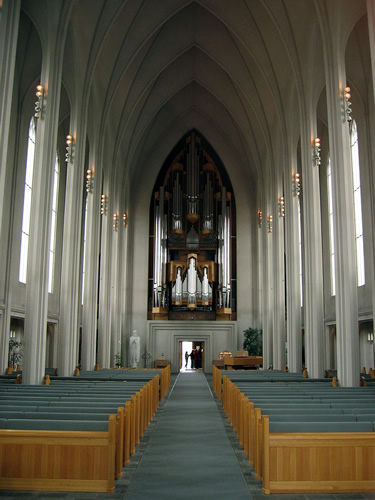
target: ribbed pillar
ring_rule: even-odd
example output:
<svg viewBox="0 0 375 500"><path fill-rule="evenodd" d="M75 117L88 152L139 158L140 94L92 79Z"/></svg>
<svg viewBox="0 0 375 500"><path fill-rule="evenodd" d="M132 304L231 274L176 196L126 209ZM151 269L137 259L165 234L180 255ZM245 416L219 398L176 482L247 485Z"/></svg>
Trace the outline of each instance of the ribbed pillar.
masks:
<svg viewBox="0 0 375 500"><path fill-rule="evenodd" d="M375 4L373 0L367 0L367 10L369 30L370 50L371 57L372 77L374 104L375 106ZM375 229L374 231L375 223L375 177L374 168L369 169L370 177L370 193L372 193L371 199L372 201L371 205L372 213L372 242L373 262L375 262ZM375 266L373 266L373 280L372 293L373 315L374 318L375 312ZM374 162L375 157L374 152L372 157ZM374 354L375 352L375 342L374 345Z"/></svg>
<svg viewBox="0 0 375 500"><path fill-rule="evenodd" d="M282 370L286 363L285 348L285 299L284 268L284 219L279 212L279 206L280 198L283 194L283 189L280 188L275 204L273 220L273 265L274 286L273 291L273 299L274 303L273 314L273 365L274 369Z"/></svg>
<svg viewBox="0 0 375 500"><path fill-rule="evenodd" d="M44 56L42 62L41 83L45 88L44 107L42 117L38 119L33 178L33 186L31 211L27 272L24 358L23 359L23 382L27 384L37 384L42 382L45 370L48 292L48 271L51 211L53 180L53 166L55 161L57 132L59 114L63 50L64 42L60 29L59 2L52 11L48 26L48 49L43 51Z"/></svg>
<svg viewBox="0 0 375 500"><path fill-rule="evenodd" d="M3 0L1 9L0 24L0 107L1 111L0 122L0 244L3 251L0 252L1 255L6 255L6 248L8 244L8 235L4 233L3 218L3 214L7 212L7 207L3 208L6 202L5 189L10 185L5 182L11 170L11 166L8 163L8 144L9 140L11 111L16 53L21 0ZM0 316L0 366L2 374L8 365L8 350L10 317L9 274L10 266L3 264L3 275L5 278L5 309Z"/></svg>
<svg viewBox="0 0 375 500"><path fill-rule="evenodd" d="M341 44L340 20L333 9L328 12L322 6L318 11L324 43L324 55L327 95L329 142L331 159L333 188L334 224L334 232L336 267L336 313L337 335L337 367L339 383L343 386L358 386L360 379L357 283L354 209L353 202L353 184L350 145L349 128L344 115L342 98L343 90L346 85L345 58L344 49Z"/></svg>
<svg viewBox="0 0 375 500"><path fill-rule="evenodd" d="M262 313L263 335L263 368L268 369L273 363L273 295L273 275L274 271L273 264L273 243L272 234L268 229L268 216L272 214L269 208L267 213L263 215L262 240L263 245L262 252L263 257L262 262L263 269L262 272L263 276L262 289Z"/></svg>
<svg viewBox="0 0 375 500"><path fill-rule="evenodd" d="M102 190L101 177L102 179L102 167L96 162L94 186L94 193L88 195L86 228L85 230L86 236L84 274L84 285L82 319L82 332L81 361L82 369L87 370L93 370L97 361L101 367L106 366L100 358L96 359L98 318L97 320L98 308L99 267L100 265L99 258L103 263L103 252L100 254L101 236L101 231L107 226L107 222L110 217L108 208L105 215L101 215L100 209ZM90 164L95 162L90 159ZM107 196L109 192L104 192Z"/></svg>
<svg viewBox="0 0 375 500"><path fill-rule="evenodd" d="M109 362L111 367L115 366L115 356L117 353L121 353L121 331L120 326L121 322L120 309L120 298L121 296L119 288L120 274L120 261L119 257L120 253L120 247L123 230L124 230L120 214L119 213L118 227L117 231L112 231L111 265L110 274L111 272L111 287L110 291L111 299L110 334L111 350Z"/></svg>
<svg viewBox="0 0 375 500"><path fill-rule="evenodd" d="M76 131L72 120L72 128L71 133L74 137L74 154L72 163L67 164L64 217L62 263L60 299L60 324L58 340L58 357L57 366L59 375L66 376L71 376L78 361L79 322L81 302L81 275L82 239L83 185L84 179L81 165L85 165L86 134L84 125L79 118ZM86 116L81 108L77 116Z"/></svg>
<svg viewBox="0 0 375 500"><path fill-rule="evenodd" d="M309 377L320 378L324 376L324 322L323 299L323 272L322 249L321 222L320 197L319 166L314 164L313 157L312 143L317 134L308 125L313 122L312 115L308 113L302 125L301 150L302 180L303 205L302 209L303 221L303 259L304 265L303 272L304 294L303 298L305 337L305 347L306 365Z"/></svg>
<svg viewBox="0 0 375 500"><path fill-rule="evenodd" d="M296 195L294 184L295 174L297 170L296 163L296 155L295 152L290 162L293 168L286 170L285 195L286 200L285 215L285 230L286 276L287 293L286 297L287 305L287 331L288 353L288 368L290 372L301 372L302 368L302 344L301 321L301 298L300 275L299 225L298 206L298 198Z"/></svg>

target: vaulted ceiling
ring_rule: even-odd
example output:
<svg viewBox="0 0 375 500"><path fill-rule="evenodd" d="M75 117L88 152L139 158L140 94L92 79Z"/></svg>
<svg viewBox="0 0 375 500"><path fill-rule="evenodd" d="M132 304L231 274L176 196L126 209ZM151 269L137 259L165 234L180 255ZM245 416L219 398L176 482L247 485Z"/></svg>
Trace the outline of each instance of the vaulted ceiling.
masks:
<svg viewBox="0 0 375 500"><path fill-rule="evenodd" d="M317 11L320 0L73 0L65 3L70 6L70 17L65 49L63 77L64 87L70 100L87 98L89 136L103 137L105 146L104 153L107 163L113 166L117 181L136 180L140 172L149 168L158 170L169 153L185 133L194 128L204 135L230 170L239 169L241 175L250 185L272 171L280 140L286 140L287 121L299 116L299 97L313 75L321 91L324 86L324 61ZM353 28L363 14L366 0L336 0L326 4L328 9L342 8L342 21L348 29ZM34 0L25 0L24 5L30 5Z"/></svg>

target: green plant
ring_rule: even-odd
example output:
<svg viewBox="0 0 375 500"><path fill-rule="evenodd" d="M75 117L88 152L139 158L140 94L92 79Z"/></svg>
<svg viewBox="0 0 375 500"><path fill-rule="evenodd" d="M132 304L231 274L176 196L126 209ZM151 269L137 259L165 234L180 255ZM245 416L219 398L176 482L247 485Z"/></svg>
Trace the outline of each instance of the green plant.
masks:
<svg viewBox="0 0 375 500"><path fill-rule="evenodd" d="M262 355L262 330L253 328L249 328L244 330L244 334L243 349L248 351L249 356L258 356Z"/></svg>
<svg viewBox="0 0 375 500"><path fill-rule="evenodd" d="M122 366L122 357L121 352L119 352L115 354L115 364L118 368Z"/></svg>

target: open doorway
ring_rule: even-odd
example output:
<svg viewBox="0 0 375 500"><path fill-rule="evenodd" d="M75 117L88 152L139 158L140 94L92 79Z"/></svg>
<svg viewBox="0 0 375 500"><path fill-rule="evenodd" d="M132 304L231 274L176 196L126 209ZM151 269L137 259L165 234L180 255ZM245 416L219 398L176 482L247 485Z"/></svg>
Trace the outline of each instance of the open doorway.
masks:
<svg viewBox="0 0 375 500"><path fill-rule="evenodd" d="M204 370L204 358L205 354L204 341L179 341L179 358L180 362L179 365L180 371L189 372L194 372L197 370Z"/></svg>

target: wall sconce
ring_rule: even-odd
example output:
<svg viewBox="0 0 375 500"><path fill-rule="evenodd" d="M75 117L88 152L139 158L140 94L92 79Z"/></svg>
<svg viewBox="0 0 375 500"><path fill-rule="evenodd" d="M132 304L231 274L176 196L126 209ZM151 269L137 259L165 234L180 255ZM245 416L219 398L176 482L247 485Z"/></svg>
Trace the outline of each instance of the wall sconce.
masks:
<svg viewBox="0 0 375 500"><path fill-rule="evenodd" d="M73 139L72 135L68 134L66 140L66 148L65 161L68 163L72 163L73 155Z"/></svg>
<svg viewBox="0 0 375 500"><path fill-rule="evenodd" d="M267 219L268 231L270 233L272 233L272 221L273 219L272 215L268 215Z"/></svg>
<svg viewBox="0 0 375 500"><path fill-rule="evenodd" d="M374 335L373 332L369 332L368 335L368 341L369 343L373 343L374 339Z"/></svg>
<svg viewBox="0 0 375 500"><path fill-rule="evenodd" d="M36 88L36 95L37 99L35 102L34 112L34 116L37 120L41 117L43 102L44 91L43 86L39 84Z"/></svg>
<svg viewBox="0 0 375 500"><path fill-rule="evenodd" d="M318 167L319 166L321 165L321 157L320 153L321 151L320 144L320 140L321 139L317 138L314 140L313 149L313 158L314 166Z"/></svg>
<svg viewBox="0 0 375 500"><path fill-rule="evenodd" d="M284 217L285 215L285 200L284 196L280 196L279 201L279 215L280 217Z"/></svg>
<svg viewBox="0 0 375 500"><path fill-rule="evenodd" d="M123 214L123 225L126 229L128 225L128 216L127 212Z"/></svg>
<svg viewBox="0 0 375 500"><path fill-rule="evenodd" d="M113 216L113 229L116 233L118 230L118 221L119 215L116 213L114 213Z"/></svg>
<svg viewBox="0 0 375 500"><path fill-rule="evenodd" d="M352 114L351 104L352 104L350 100L351 96L350 91L351 90L349 86L346 86L344 90L344 97L343 95L344 101L344 112L346 117L346 121L350 122L351 120L352 122L351 112Z"/></svg>
<svg viewBox="0 0 375 500"><path fill-rule="evenodd" d="M86 174L86 192L88 193L92 192L93 187L94 183L94 175L92 170L91 169L87 169Z"/></svg>
<svg viewBox="0 0 375 500"><path fill-rule="evenodd" d="M260 210L258 210L258 227L261 228L262 226L262 211Z"/></svg>
<svg viewBox="0 0 375 500"><path fill-rule="evenodd" d="M101 215L106 215L107 213L107 201L108 199L106 195L104 194L102 194L101 197Z"/></svg>
<svg viewBox="0 0 375 500"><path fill-rule="evenodd" d="M301 190L300 176L299 172L296 172L294 175L294 192L296 197L300 196Z"/></svg>

